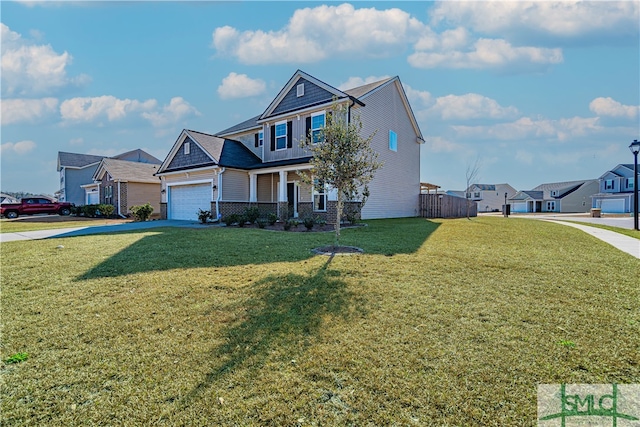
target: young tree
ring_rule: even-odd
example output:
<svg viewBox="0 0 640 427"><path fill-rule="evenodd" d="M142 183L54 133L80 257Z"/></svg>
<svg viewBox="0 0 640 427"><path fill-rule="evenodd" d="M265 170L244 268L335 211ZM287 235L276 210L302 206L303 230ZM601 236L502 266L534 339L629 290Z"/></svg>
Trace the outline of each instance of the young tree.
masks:
<svg viewBox="0 0 640 427"><path fill-rule="evenodd" d="M305 135L300 142L301 146L309 149L313 156L310 162L311 170L299 172L302 181L309 185L324 185L337 190L337 202L335 232L335 246L339 246L340 232L340 226L344 202L348 200L360 199L363 207L369 194L368 185L374 177L375 173L383 164L378 161L378 154L371 147L371 141L375 132L367 138L361 137L362 123L359 116L354 116L348 122L348 109L346 105L335 104L326 116L325 125L318 133Z"/></svg>
<svg viewBox="0 0 640 427"><path fill-rule="evenodd" d="M465 196L467 200L467 219L470 219L470 211L471 203L476 203L471 200L471 186L477 183L479 176L481 166L479 157L477 157L473 165L467 164L465 179L466 177L466 185Z"/></svg>

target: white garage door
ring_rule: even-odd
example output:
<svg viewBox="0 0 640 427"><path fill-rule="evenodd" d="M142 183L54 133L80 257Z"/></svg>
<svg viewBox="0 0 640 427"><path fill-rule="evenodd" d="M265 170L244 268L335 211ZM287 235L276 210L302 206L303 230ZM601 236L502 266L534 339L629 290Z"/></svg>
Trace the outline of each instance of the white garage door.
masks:
<svg viewBox="0 0 640 427"><path fill-rule="evenodd" d="M522 202L518 203L512 203L511 212L522 213L528 212L527 211L527 203L525 202Z"/></svg>
<svg viewBox="0 0 640 427"><path fill-rule="evenodd" d="M87 194L88 197L87 204L99 204L99 193L97 192L92 192Z"/></svg>
<svg viewBox="0 0 640 427"><path fill-rule="evenodd" d="M210 210L212 193L211 184L205 183L206 184L169 186L169 199L168 203L169 207L169 219L182 220L198 220L198 209L206 210Z"/></svg>
<svg viewBox="0 0 640 427"><path fill-rule="evenodd" d="M601 205L602 212L607 213L624 213L624 208L625 206L624 199L609 199L607 200L602 200Z"/></svg>

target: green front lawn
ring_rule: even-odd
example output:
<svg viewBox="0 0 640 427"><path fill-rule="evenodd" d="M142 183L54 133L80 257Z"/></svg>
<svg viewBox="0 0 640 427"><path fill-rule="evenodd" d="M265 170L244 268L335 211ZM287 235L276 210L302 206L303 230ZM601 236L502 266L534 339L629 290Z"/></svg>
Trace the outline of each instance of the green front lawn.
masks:
<svg viewBox="0 0 640 427"><path fill-rule="evenodd" d="M558 224L514 218L485 217L473 219L427 221L422 219L368 221L369 226L343 231L342 244L362 247L367 254L336 257L312 256L309 249L331 243L331 233L298 233L215 227L203 229L162 228L138 232L2 244L2 360L1 405L3 425L456 425L536 425L536 386L542 383L640 383L640 261L578 230Z"/></svg>

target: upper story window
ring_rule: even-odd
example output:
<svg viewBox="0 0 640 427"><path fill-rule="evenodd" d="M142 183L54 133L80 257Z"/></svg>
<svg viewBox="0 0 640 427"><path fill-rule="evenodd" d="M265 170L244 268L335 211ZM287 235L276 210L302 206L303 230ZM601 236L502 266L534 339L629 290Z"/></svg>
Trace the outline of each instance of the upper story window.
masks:
<svg viewBox="0 0 640 427"><path fill-rule="evenodd" d="M185 155L191 154L190 153L190 144L189 142L185 142L183 146L183 151Z"/></svg>
<svg viewBox="0 0 640 427"><path fill-rule="evenodd" d="M612 179L608 179L610 180L605 180L605 190L613 190L614 188L614 180Z"/></svg>
<svg viewBox="0 0 640 427"><path fill-rule="evenodd" d="M275 142L276 150L281 150L287 148L287 122L280 122L275 124Z"/></svg>
<svg viewBox="0 0 640 427"><path fill-rule="evenodd" d="M627 178L626 181L626 188L629 189L633 189L634 187L634 182L633 178Z"/></svg>
<svg viewBox="0 0 640 427"><path fill-rule="evenodd" d="M325 112L323 112L312 114L311 119L311 135L313 143L316 143L320 141L322 128L324 128L325 124Z"/></svg>
<svg viewBox="0 0 640 427"><path fill-rule="evenodd" d="M255 140L254 148L262 147L264 143L264 132L262 131L257 132L259 133L254 134Z"/></svg>
<svg viewBox="0 0 640 427"><path fill-rule="evenodd" d="M392 151L397 152L397 135L394 131L390 130L389 133L389 149Z"/></svg>
<svg viewBox="0 0 640 427"><path fill-rule="evenodd" d="M297 91L297 97L302 97L304 94L304 83L300 83L302 84L298 84L296 89Z"/></svg>

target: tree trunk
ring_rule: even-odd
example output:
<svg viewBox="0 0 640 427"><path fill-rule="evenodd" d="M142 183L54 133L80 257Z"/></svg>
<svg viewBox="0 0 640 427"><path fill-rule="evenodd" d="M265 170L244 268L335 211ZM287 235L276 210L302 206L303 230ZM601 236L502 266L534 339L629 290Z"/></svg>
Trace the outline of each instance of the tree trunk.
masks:
<svg viewBox="0 0 640 427"><path fill-rule="evenodd" d="M337 210L336 214L335 235L335 239L334 246L339 246L340 234L340 227L343 203L340 189L338 189L338 193L336 210Z"/></svg>

